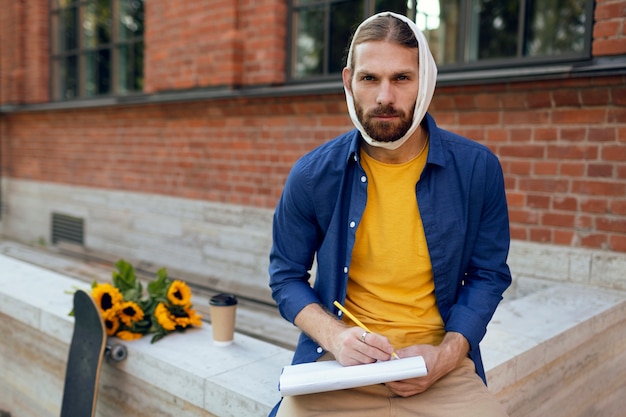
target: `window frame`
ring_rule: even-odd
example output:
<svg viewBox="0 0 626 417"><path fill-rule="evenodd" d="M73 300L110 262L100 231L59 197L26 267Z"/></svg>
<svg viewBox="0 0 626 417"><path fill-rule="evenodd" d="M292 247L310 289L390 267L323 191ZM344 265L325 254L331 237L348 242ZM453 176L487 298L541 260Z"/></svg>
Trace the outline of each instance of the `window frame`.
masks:
<svg viewBox="0 0 626 417"><path fill-rule="evenodd" d="M459 20L459 28L456 41L458 46L455 56L456 62L452 64L438 64L439 74L449 81L457 77L463 80L467 75L473 79L482 78L479 73L484 72L488 74L496 73L513 76L517 73L524 74L535 74L539 68L544 67L564 68L590 62L592 58L591 50L592 44L595 0L585 0L585 14L583 50L580 52L549 56L523 56L522 52L526 41L529 15L528 0L520 0L520 8L519 12L521 23L517 35L517 52L516 57L496 58L471 61L467 58L469 54L469 41L472 27L471 22L472 17L471 10L473 0L459 0L460 15L464 18ZM325 19L329 19L329 6L339 0L316 0L310 1L305 5L295 6L296 0L289 0L287 11L287 49L285 66L286 70L286 83L291 84L312 83L336 80L341 77L340 73L328 73L327 63L329 54L328 39L324 39L324 74L299 77L295 74L295 33L294 23L299 9L313 5L325 5ZM364 10L366 14L361 20L373 14L375 9L375 0L361 0L365 3ZM325 27L328 27L329 21L325 21Z"/></svg>
<svg viewBox="0 0 626 417"><path fill-rule="evenodd" d="M336 80L340 73L328 73L328 67L330 52L330 48L328 48L328 31L324 30L325 37L324 42L323 70L322 74L303 77L297 77L294 72L296 52L295 33L295 20L299 9L305 8L318 5L323 5L325 10L325 18L324 25L325 29L329 27L329 23L330 15L329 11L331 4L342 2L344 0L311 0L305 5L295 6L296 0L288 0L287 29L286 34L287 38L286 65L285 64L287 82L292 84L318 82L321 81ZM360 19L362 21L368 16L372 14L375 9L375 0L362 0L365 5L363 9L365 13Z"/></svg>
<svg viewBox="0 0 626 417"><path fill-rule="evenodd" d="M96 2L92 0L66 0L62 6L59 0L50 0L48 10L50 39L49 50L50 62L49 60L50 76L49 89L51 101L56 102L104 98L143 94L143 88L135 89L126 89L119 85L121 72L119 67L121 51L124 47L128 48L129 54L135 58L136 45L144 45L144 36L145 30L138 36L121 37L119 23L123 0L110 0L111 6L110 38L108 42L89 46L85 42L86 36L83 28L87 8ZM89 93L87 86L87 55L96 54L108 50L109 60L109 88L107 93ZM61 28L65 28L62 15L64 10L75 8L77 16L76 47L70 50L60 47ZM76 95L72 97L64 97L64 82L60 77L59 69L63 60L73 57L76 59ZM133 73L137 73L136 58L131 61ZM142 57L140 73L144 76L144 62ZM128 71L128 66L123 70ZM95 77L98 77L97 70Z"/></svg>

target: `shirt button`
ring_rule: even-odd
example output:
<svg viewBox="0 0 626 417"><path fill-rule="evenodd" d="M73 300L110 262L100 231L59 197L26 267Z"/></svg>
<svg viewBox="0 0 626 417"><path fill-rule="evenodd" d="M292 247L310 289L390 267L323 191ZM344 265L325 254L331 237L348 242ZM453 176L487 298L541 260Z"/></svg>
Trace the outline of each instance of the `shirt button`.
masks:
<svg viewBox="0 0 626 417"><path fill-rule="evenodd" d="M342 317L343 313L340 309L337 314L339 316L337 317Z"/></svg>
<svg viewBox="0 0 626 417"><path fill-rule="evenodd" d="M361 177L360 179L362 183L365 183L367 181L367 177L365 176L361 176Z"/></svg>
<svg viewBox="0 0 626 417"><path fill-rule="evenodd" d="M323 352L323 348L318 346L316 351L318 352L316 353L321 353Z"/></svg>
<svg viewBox="0 0 626 417"><path fill-rule="evenodd" d="M344 274L345 273L348 273L348 268L346 265L343 269Z"/></svg>
<svg viewBox="0 0 626 417"><path fill-rule="evenodd" d="M351 221L349 225L351 227L349 228L354 228L356 225L357 224L353 221Z"/></svg>

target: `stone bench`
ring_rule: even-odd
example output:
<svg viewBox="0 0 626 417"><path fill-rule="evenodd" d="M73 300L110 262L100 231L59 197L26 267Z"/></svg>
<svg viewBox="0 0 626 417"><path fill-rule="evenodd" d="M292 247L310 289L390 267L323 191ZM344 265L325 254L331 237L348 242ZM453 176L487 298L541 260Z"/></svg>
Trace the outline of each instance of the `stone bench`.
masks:
<svg viewBox="0 0 626 417"><path fill-rule="evenodd" d="M623 396L619 392L626 377L623 364L626 359L626 296L625 292L579 284L528 279L533 284L525 290L519 282L513 288L518 294L509 295L496 313L482 345L490 388L506 406L512 416L583 416L599 409L608 415L625 406ZM173 334L152 345L148 338L126 343L129 354L125 362L104 364L100 382L98 415L166 416L265 416L278 398L277 383L281 368L291 360L292 351L238 332L233 346L222 348L212 346L210 323L181 334ZM0 412L6 412L15 417L38 417L59 416L67 353L73 328L73 319L67 315L71 307L72 297L68 291L75 287L89 287L85 282L6 255L0 255L0 269L5 272L0 278L0 367ZM250 319L249 315L242 317L238 315L238 321Z"/></svg>

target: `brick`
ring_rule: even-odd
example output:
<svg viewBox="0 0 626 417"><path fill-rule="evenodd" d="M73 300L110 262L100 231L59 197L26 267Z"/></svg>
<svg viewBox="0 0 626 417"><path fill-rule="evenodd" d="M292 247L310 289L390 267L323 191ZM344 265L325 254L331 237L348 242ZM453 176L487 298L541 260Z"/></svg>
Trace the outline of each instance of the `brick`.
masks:
<svg viewBox="0 0 626 417"><path fill-rule="evenodd" d="M587 175L590 177L599 177L612 178L614 175L614 169L613 165L609 164L596 164L590 163L587 168Z"/></svg>
<svg viewBox="0 0 626 417"><path fill-rule="evenodd" d="M488 128L486 132L486 140L490 142L503 142L507 141L509 136L509 132L507 129L501 128Z"/></svg>
<svg viewBox="0 0 626 417"><path fill-rule="evenodd" d="M553 141L557 140L558 136L558 130L554 128L550 127L536 127L534 130L534 134L533 138L535 142L540 141Z"/></svg>
<svg viewBox="0 0 626 417"><path fill-rule="evenodd" d="M537 145L504 145L499 147L499 155L520 158L543 158L545 150L543 146Z"/></svg>
<svg viewBox="0 0 626 417"><path fill-rule="evenodd" d="M572 227L575 223L576 215L572 214L545 212L541 217L541 224L544 225L560 227Z"/></svg>
<svg viewBox="0 0 626 417"><path fill-rule="evenodd" d="M603 123L606 119L606 110L602 109L591 109L588 108L584 109L556 109L552 114L552 119L555 124L594 124Z"/></svg>
<svg viewBox="0 0 626 417"><path fill-rule="evenodd" d="M552 207L557 210L573 211L578 211L579 207L578 206L578 202L577 198L565 196L554 196L552 199Z"/></svg>
<svg viewBox="0 0 626 417"><path fill-rule="evenodd" d="M559 138L566 141L575 141L577 142L585 140L587 137L588 133L586 128L576 127L578 128L563 128L559 129Z"/></svg>
<svg viewBox="0 0 626 417"><path fill-rule="evenodd" d="M586 213L596 213L603 214L609 212L609 200L605 198L606 199L592 198L583 198L580 205L582 211Z"/></svg>
<svg viewBox="0 0 626 417"><path fill-rule="evenodd" d="M529 92L526 96L526 100L528 107L532 109L545 108L551 108L553 105L551 96L549 92L545 91L540 91L536 92Z"/></svg>
<svg viewBox="0 0 626 417"><path fill-rule="evenodd" d="M547 149L547 157L553 159L570 159L585 160L598 158L598 146L568 145L563 146L551 145Z"/></svg>
<svg viewBox="0 0 626 417"><path fill-rule="evenodd" d="M585 175L585 165L579 162L563 162L560 166L560 175L568 177L580 177Z"/></svg>
<svg viewBox="0 0 626 417"><path fill-rule="evenodd" d="M454 104L454 108L458 110L470 110L476 108L475 97L474 95L458 95L453 98Z"/></svg>
<svg viewBox="0 0 626 417"><path fill-rule="evenodd" d="M483 93L475 95L475 100L477 108L484 110L494 110L498 111L502 108L502 104L501 99L498 95Z"/></svg>
<svg viewBox="0 0 626 417"><path fill-rule="evenodd" d="M600 21L611 19L621 16L626 16L626 2L622 1L614 1L612 2L598 2L595 8L594 13L595 20Z"/></svg>
<svg viewBox="0 0 626 417"><path fill-rule="evenodd" d="M602 158L607 161L617 161L626 162L626 146L622 145L606 145L602 147Z"/></svg>
<svg viewBox="0 0 626 417"><path fill-rule="evenodd" d="M461 112L458 116L460 125L492 125L500 123L500 118L499 113L495 112Z"/></svg>
<svg viewBox="0 0 626 417"><path fill-rule="evenodd" d="M624 86L619 86L611 89L611 93L612 103L618 106L626 106L626 87ZM626 29L626 24L624 26Z"/></svg>
<svg viewBox="0 0 626 417"><path fill-rule="evenodd" d="M527 229L524 227L520 227L515 225L511 225L510 230L510 234L512 239L522 240L523 241L528 240L528 236Z"/></svg>
<svg viewBox="0 0 626 417"><path fill-rule="evenodd" d="M509 211L509 215L510 221L514 223L531 224L539 224L539 215L535 212L528 210L511 208Z"/></svg>
<svg viewBox="0 0 626 417"><path fill-rule="evenodd" d="M436 114L439 112L446 110L453 110L455 106L454 105L454 101L452 96L448 95L444 95L436 92L432 100L430 108L432 112Z"/></svg>
<svg viewBox="0 0 626 417"><path fill-rule="evenodd" d="M610 104L611 90L607 88L587 88L580 91L581 104L585 106L596 106L605 105Z"/></svg>
<svg viewBox="0 0 626 417"><path fill-rule="evenodd" d="M509 125L526 124L535 126L539 124L546 124L549 120L549 112L541 110L537 110L535 111L508 111L503 114L503 122L505 125Z"/></svg>
<svg viewBox="0 0 626 417"><path fill-rule="evenodd" d="M614 251L621 252L626 252L626 236L618 235L611 235L609 238L609 249Z"/></svg>
<svg viewBox="0 0 626 417"><path fill-rule="evenodd" d="M510 93L502 96L501 98L502 108L506 110L525 109L527 108L524 96L525 93L520 93L514 94Z"/></svg>
<svg viewBox="0 0 626 417"><path fill-rule="evenodd" d="M542 179L527 178L519 180L519 190L529 192L545 192L550 193L569 192L569 181L562 179L554 179L548 178Z"/></svg>
<svg viewBox="0 0 626 417"><path fill-rule="evenodd" d="M592 44L592 56L607 56L618 55L626 53L626 39L612 39L602 39L594 40Z"/></svg>
<svg viewBox="0 0 626 417"><path fill-rule="evenodd" d="M569 107L571 106L576 107L580 106L581 102L579 97L578 90L558 90L553 92L553 99L555 107Z"/></svg>
<svg viewBox="0 0 626 417"><path fill-rule="evenodd" d="M601 217L596 220L596 224L597 230L603 231L623 233L626 233L626 219L611 218L605 217Z"/></svg>
<svg viewBox="0 0 626 417"><path fill-rule="evenodd" d="M608 242L609 236L604 233L591 233L593 234L588 234L580 237L580 242L581 246L591 248L595 248L608 249Z"/></svg>
<svg viewBox="0 0 626 417"><path fill-rule="evenodd" d="M529 194L526 199L528 207L535 209L539 208L540 209L546 209L550 208L551 199L548 195L543 195Z"/></svg>
<svg viewBox="0 0 626 417"><path fill-rule="evenodd" d="M508 168L506 172L511 174L524 175L529 175L532 171L532 162L528 160L515 160L508 162Z"/></svg>
<svg viewBox="0 0 626 417"><path fill-rule="evenodd" d="M575 236L573 231L569 230L563 230L557 229L553 231L553 243L557 245L569 246L573 245Z"/></svg>
<svg viewBox="0 0 626 417"><path fill-rule="evenodd" d="M612 142L616 140L617 136L616 129L613 127L598 127L600 128L593 127L589 128L588 136L589 140L595 142Z"/></svg>
<svg viewBox="0 0 626 417"><path fill-rule="evenodd" d="M555 176L558 175L559 169L559 164L554 161L535 161L533 164L533 168L532 172L536 175L540 175L544 176L549 175Z"/></svg>
<svg viewBox="0 0 626 417"><path fill-rule="evenodd" d="M530 231L530 240L535 242L544 243L550 242L552 239L552 231L551 229L543 228L531 228Z"/></svg>
<svg viewBox="0 0 626 417"><path fill-rule="evenodd" d="M603 181L597 180L593 181L589 180L577 180L572 183L572 192L579 194L594 196L621 197L626 195L626 184L609 181Z"/></svg>
<svg viewBox="0 0 626 417"><path fill-rule="evenodd" d="M605 38L618 37L620 34L621 22L617 20L611 20L609 21L599 21L594 25L593 30L593 39Z"/></svg>

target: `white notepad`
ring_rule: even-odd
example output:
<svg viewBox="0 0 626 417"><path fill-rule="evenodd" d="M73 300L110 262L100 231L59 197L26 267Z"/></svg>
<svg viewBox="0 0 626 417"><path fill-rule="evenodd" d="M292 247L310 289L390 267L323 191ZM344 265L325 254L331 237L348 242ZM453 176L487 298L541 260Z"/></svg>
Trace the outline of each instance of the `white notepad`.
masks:
<svg viewBox="0 0 626 417"><path fill-rule="evenodd" d="M284 367L279 382L279 390L282 396L291 396L351 388L423 376L427 374L427 369L423 356L412 357L353 366L342 366L336 361L325 361L293 365Z"/></svg>

